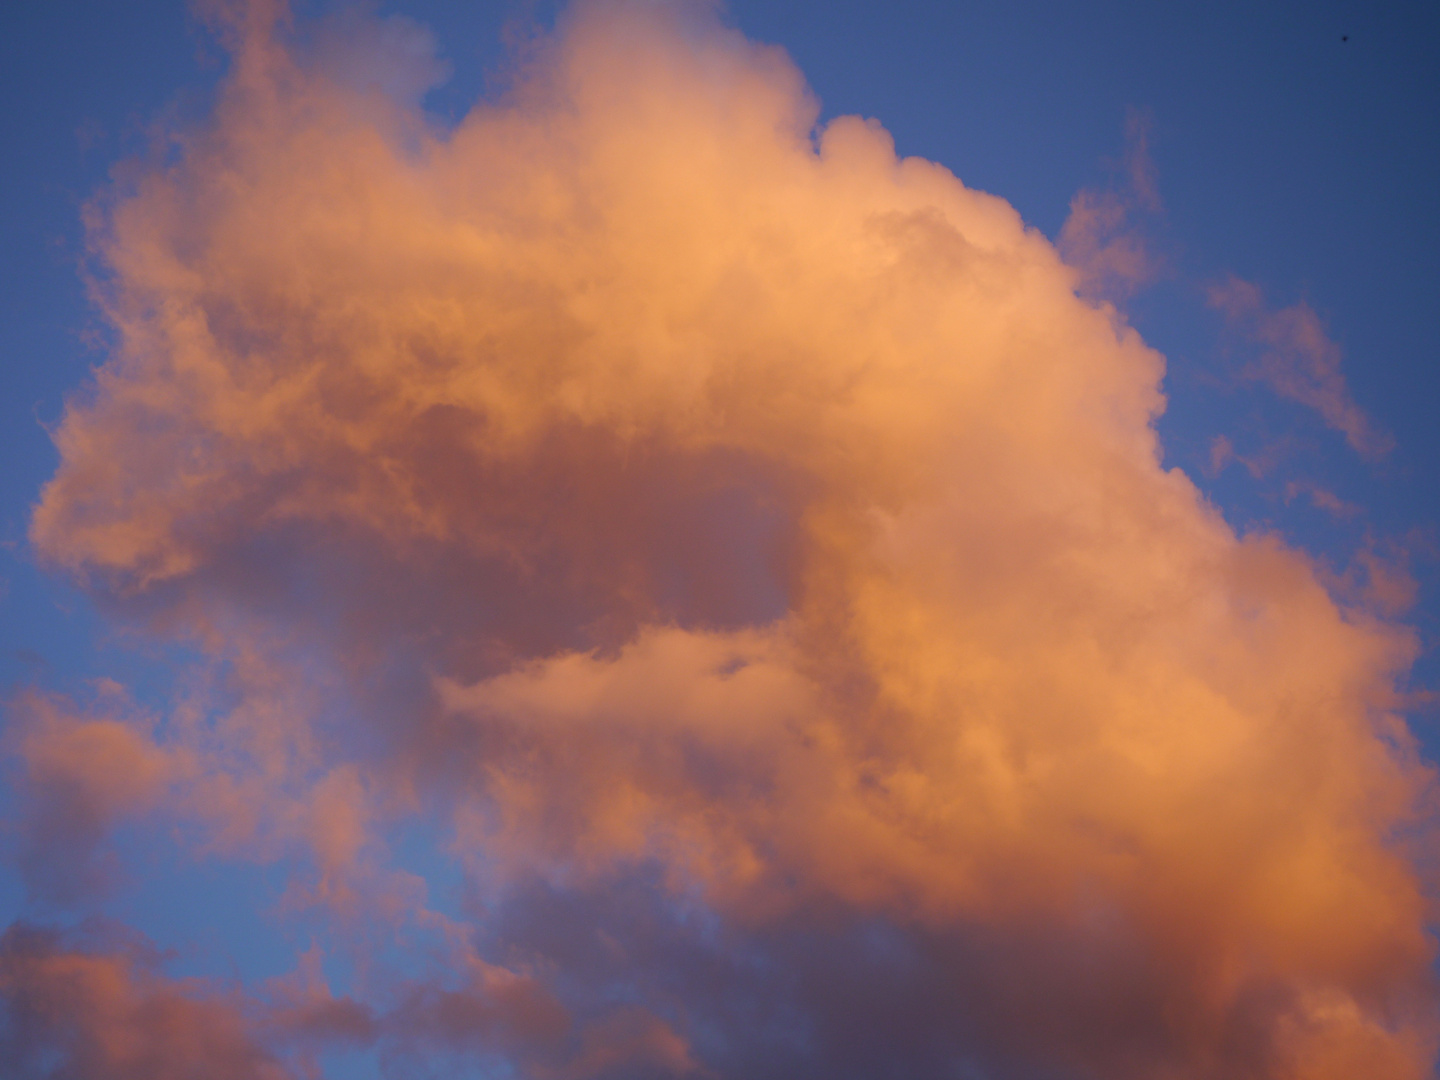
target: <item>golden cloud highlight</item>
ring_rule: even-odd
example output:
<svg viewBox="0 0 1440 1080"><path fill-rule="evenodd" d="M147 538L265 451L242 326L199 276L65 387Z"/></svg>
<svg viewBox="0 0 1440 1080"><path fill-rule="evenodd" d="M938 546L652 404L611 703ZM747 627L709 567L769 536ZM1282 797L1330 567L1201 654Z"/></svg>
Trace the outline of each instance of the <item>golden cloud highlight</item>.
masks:
<svg viewBox="0 0 1440 1080"><path fill-rule="evenodd" d="M112 604L227 664L229 705L176 722L161 747L190 763L172 807L233 849L270 829L313 853L312 901L354 912L385 863L384 822L436 814L486 906L472 929L497 956L529 956L575 1049L561 1064L514 1049L528 1075L935 1075L1405 1080L1427 1076L1436 1040L1427 898L1405 837L1426 836L1432 780L1398 714L1395 681L1416 652L1408 630L1336 602L1305 555L1268 536L1238 537L1183 473L1162 467L1156 433L1164 361L1110 310L1076 297L1087 279L1000 199L967 188L941 165L897 155L882 127L848 116L826 124L790 61L688 6L590 2L572 9L503 96L442 131L414 103L438 69L405 25L340 24L338 45L299 51L257 6L229 26L236 53L213 119L96 212L93 238L116 347L55 433L62 460L32 518L35 549ZM479 1041L509 1054L504 1015L480 1010ZM1338 401L1322 363L1305 400ZM1368 434L1343 407L1331 421L1368 447ZM744 1000L768 1001L766 1023L746 1018Z"/></svg>

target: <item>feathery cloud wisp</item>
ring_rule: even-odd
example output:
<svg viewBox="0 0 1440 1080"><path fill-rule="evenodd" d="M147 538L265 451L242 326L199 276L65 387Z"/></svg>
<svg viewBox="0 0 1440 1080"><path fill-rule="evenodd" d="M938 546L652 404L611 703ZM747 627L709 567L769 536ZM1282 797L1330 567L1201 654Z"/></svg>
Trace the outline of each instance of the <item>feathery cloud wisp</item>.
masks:
<svg viewBox="0 0 1440 1080"><path fill-rule="evenodd" d="M1304 301L1275 311L1268 308L1259 287L1233 276L1223 284L1210 288L1210 304L1223 313L1227 320L1265 350L1246 374L1266 384L1276 393L1316 411L1329 427L1341 433L1353 450L1370 461L1382 458L1393 448L1393 438L1377 429L1353 399L1340 368L1342 351L1328 335L1317 313Z"/></svg>

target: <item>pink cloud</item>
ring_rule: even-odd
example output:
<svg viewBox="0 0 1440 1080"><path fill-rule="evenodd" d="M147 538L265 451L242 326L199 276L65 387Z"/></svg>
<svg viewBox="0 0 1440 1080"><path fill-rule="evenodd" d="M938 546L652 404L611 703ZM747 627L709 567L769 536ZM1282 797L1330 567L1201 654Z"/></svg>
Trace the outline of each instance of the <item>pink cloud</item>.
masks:
<svg viewBox="0 0 1440 1080"><path fill-rule="evenodd" d="M20 765L25 824L19 863L33 894L67 904L110 884L117 870L103 845L113 826L153 809L177 775L177 763L150 739L146 724L116 687L102 685L95 712L87 715L64 700L29 692L8 705L8 748Z"/></svg>
<svg viewBox="0 0 1440 1080"><path fill-rule="evenodd" d="M1131 109L1126 118L1126 149L1122 165L1123 184L1110 190L1082 189L1072 199L1070 211L1057 240L1057 250L1079 276L1079 292L1088 298L1122 302L1159 278L1165 267L1164 259L1156 252L1141 223L1145 217L1154 217L1162 212L1157 169L1149 151L1150 117L1145 113Z"/></svg>
<svg viewBox="0 0 1440 1080"><path fill-rule="evenodd" d="M351 1008L305 971L276 992L312 1025L434 1054L497 1055L531 1075L848 1075L881 1055L919 1075L979 1060L1002 1071L1138 1077L1410 1080L1429 1069L1436 1032L1425 882L1399 835L1427 831L1433 779L1394 709L1414 634L1330 593L1311 559L1270 536L1238 537L1185 475L1163 467L1156 432L1164 361L1113 313L1076 296L1076 269L1006 203L895 149L877 123L842 117L817 130L818 107L789 61L687 8L593 2L573 8L506 96L441 132L412 103L434 60L395 73L415 35L351 33L343 65L291 51L270 7L242 5L228 26L237 55L213 118L97 215L92 244L108 272L99 299L120 343L55 433L61 459L30 532L40 556L146 626L201 650L209 686L180 703L157 743L107 727L67 727L26 754L112 815L159 802L205 852L309 860L292 900L325 906L362 954L375 927L440 926L445 946L416 977L378 976ZM1338 382L1338 359L1307 309L1271 315L1233 286L1225 297L1279 358L1262 375L1372 452L1378 444ZM447 923L390 858L385 829L422 815L440 824L469 877L470 908ZM1138 271L1102 205L1085 203L1070 235L1092 266L1130 282ZM131 756L142 779L116 786L85 763L103 743ZM172 998L113 960L124 1001ZM237 1067L260 1069L235 1021L215 1022ZM395 97L348 77L370 47ZM1136 200L1156 198L1141 138L1130 162ZM761 1023L744 1002L764 999L785 1023ZM134 1007L95 1006L104 1031Z"/></svg>
<svg viewBox="0 0 1440 1080"><path fill-rule="evenodd" d="M1285 308L1269 310L1258 287L1235 277L1210 290L1210 301L1233 325L1265 349L1257 363L1247 371L1250 377L1266 383L1273 391L1316 411L1329 427L1341 433L1352 448L1363 457L1374 461L1393 449L1393 438L1376 428L1352 398L1340 367L1343 354L1337 344L1330 339L1318 315L1303 301Z"/></svg>
<svg viewBox="0 0 1440 1080"><path fill-rule="evenodd" d="M186 1080L199 1074L219 1080L289 1080L294 1076L261 1045L239 1002L234 996L205 994L197 984L168 980L154 971L143 954L132 951L93 952L70 947L54 932L17 925L0 937L0 994L8 1020L0 1060L12 1075L62 1075L80 1080Z"/></svg>

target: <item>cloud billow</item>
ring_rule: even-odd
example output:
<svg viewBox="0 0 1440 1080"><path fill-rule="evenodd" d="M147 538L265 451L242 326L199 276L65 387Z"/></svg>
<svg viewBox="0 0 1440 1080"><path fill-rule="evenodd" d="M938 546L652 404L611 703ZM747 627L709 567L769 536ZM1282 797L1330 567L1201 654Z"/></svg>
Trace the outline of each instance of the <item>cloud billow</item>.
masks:
<svg viewBox="0 0 1440 1080"><path fill-rule="evenodd" d="M1395 681L1416 650L1409 631L1334 600L1305 555L1268 536L1238 537L1183 473L1163 468L1155 430L1164 362L1108 309L1077 297L1078 273L1002 199L968 189L939 164L897 156L883 128L850 116L826 123L790 61L685 5L586 3L536 48L505 96L442 131L413 102L438 69L416 33L343 22L346 44L300 53L256 4L227 25L235 56L213 117L96 211L92 238L115 349L55 432L62 459L32 518L35 549L125 616L197 646L226 676L225 708L120 735L111 716L38 722L26 765L48 815L67 796L121 818L133 804L186 823L204 852L304 852L311 871L289 901L327 907L354 938L404 919L439 927L451 946L426 974L374 978L357 1004L310 980L263 991L247 1005L144 981L144 995L245 1017L221 1028L238 1075L270 1076L341 1028L389 1061L476 1054L538 1079L620 1076L1402 1078L1427 1076L1436 1032L1425 892L1411 849L1433 781L1396 712ZM463 920L440 917L390 862L389 827L418 815L439 823L471 889ZM40 750L121 743L161 780L106 802ZM11 938L1 987L14 1008L63 965L123 964L33 937ZM83 1032L109 1010L54 1027L74 1076L103 1076ZM355 77L367 47L400 94Z"/></svg>

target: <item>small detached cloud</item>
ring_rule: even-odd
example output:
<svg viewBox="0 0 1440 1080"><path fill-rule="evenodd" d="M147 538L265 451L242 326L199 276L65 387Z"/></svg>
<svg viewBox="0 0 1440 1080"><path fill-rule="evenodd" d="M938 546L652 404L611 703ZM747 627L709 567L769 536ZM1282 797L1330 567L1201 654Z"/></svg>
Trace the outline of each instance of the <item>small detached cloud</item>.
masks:
<svg viewBox="0 0 1440 1080"><path fill-rule="evenodd" d="M1342 434L1353 450L1366 460L1375 461L1387 455L1393 447L1393 438L1375 426L1353 399L1341 370L1342 350L1328 335L1320 316L1304 301L1279 309L1269 308L1260 287L1234 276L1209 290L1209 304L1223 314L1233 331L1262 349L1259 359L1245 368L1244 377L1266 384L1274 393L1314 410L1329 427Z"/></svg>
<svg viewBox="0 0 1440 1080"><path fill-rule="evenodd" d="M1144 222L1164 213L1159 191L1157 170L1148 146L1152 122L1148 113L1131 108L1126 117L1126 147L1121 170L1121 183L1108 189L1083 189L1074 196L1056 245L1062 257L1079 275L1078 291L1086 298L1121 303L1157 280L1165 270L1165 259L1155 252Z"/></svg>

